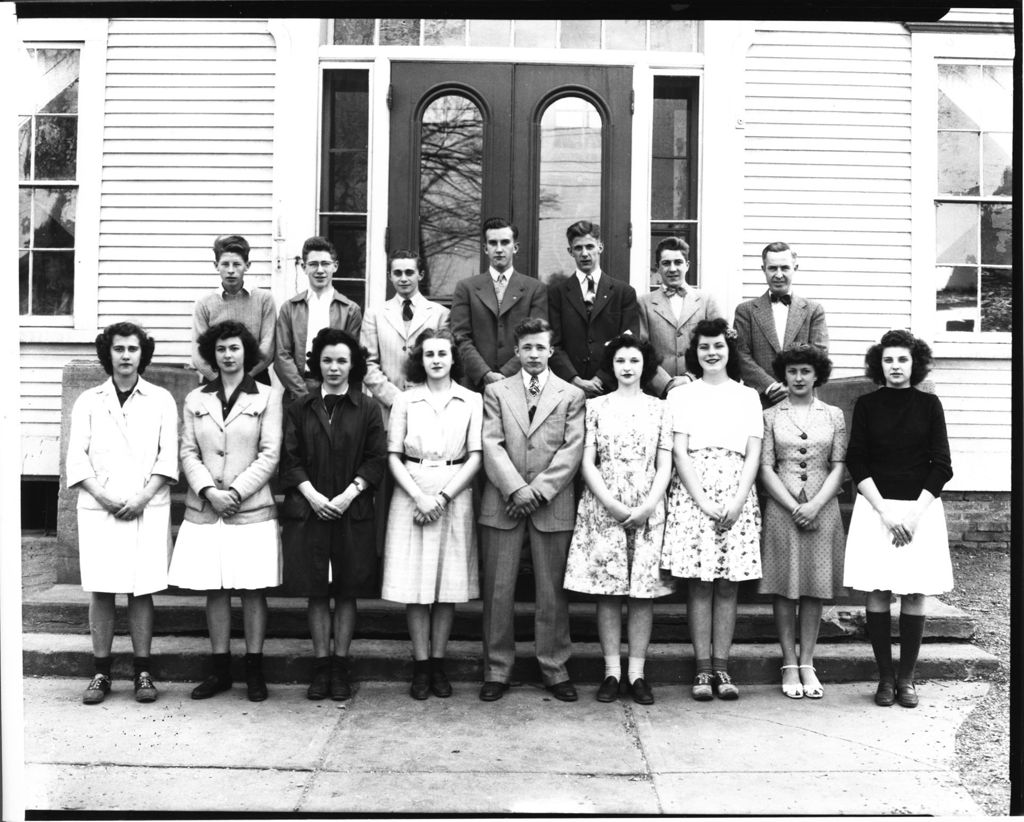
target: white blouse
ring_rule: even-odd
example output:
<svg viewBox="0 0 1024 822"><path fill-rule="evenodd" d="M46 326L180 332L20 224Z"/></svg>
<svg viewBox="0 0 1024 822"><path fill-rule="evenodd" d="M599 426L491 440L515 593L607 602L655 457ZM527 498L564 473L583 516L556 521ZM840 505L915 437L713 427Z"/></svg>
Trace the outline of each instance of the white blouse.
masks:
<svg viewBox="0 0 1024 822"><path fill-rule="evenodd" d="M762 438L763 434L762 410L757 392L730 379L716 386L700 379L675 388L666 396L672 410L674 432L688 434L688 452L704 448L721 447L744 454L750 437Z"/></svg>

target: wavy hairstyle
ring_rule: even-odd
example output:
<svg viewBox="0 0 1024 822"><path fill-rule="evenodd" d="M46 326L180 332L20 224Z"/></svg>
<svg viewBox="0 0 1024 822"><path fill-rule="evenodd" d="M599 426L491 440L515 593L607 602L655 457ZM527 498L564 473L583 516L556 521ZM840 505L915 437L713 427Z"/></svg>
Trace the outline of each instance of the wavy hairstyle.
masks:
<svg viewBox="0 0 1024 822"><path fill-rule="evenodd" d="M349 385L361 385L367 371L367 363L368 353L353 336L344 330L328 327L320 330L313 339L310 352L307 358L307 368L313 378L321 382L323 381L320 359L324 349L329 346L343 344L347 346L350 352L351 364L349 375Z"/></svg>
<svg viewBox="0 0 1024 822"><path fill-rule="evenodd" d="M815 374L814 388L827 382L832 370L832 363L829 357L818 347L810 344L800 344L791 346L779 352L772 362L773 373L777 380L784 385L786 384L785 375L786 368L790 365L805 364L813 367Z"/></svg>
<svg viewBox="0 0 1024 822"><path fill-rule="evenodd" d="M136 324L128 321L121 321L107 326L95 339L95 344L97 356L106 374L112 376L113 370L111 348L114 336L128 337L133 335L138 339L140 346L140 360L137 373L142 374L151 362L155 349L155 340L147 334L145 330Z"/></svg>
<svg viewBox="0 0 1024 822"><path fill-rule="evenodd" d="M653 345L647 339L638 337L630 333L622 333L605 343L602 367L611 376L613 384L617 386L617 381L614 375L614 359L617 352L625 348L635 348L642 354L643 362L640 381L642 385L646 385L657 371L659 360Z"/></svg>
<svg viewBox="0 0 1024 822"><path fill-rule="evenodd" d="M886 381L883 373L881 360L884 348L899 347L909 349L912 358L911 385L915 386L922 382L931 370L933 363L932 349L925 341L913 335L911 331L904 329L894 329L883 334L879 343L871 346L865 356L865 374L876 384L885 385Z"/></svg>
<svg viewBox="0 0 1024 822"><path fill-rule="evenodd" d="M260 362L259 344L251 332L244 324L232 320L228 320L212 326L200 335L197 341L197 345L200 355L215 373L219 371L216 361L215 350L218 341L236 337L242 342L244 353L243 369L247 374Z"/></svg>
<svg viewBox="0 0 1024 822"><path fill-rule="evenodd" d="M685 362L687 370L699 378L703 377L703 370L698 360L697 353L697 347L700 337L710 337L724 336L727 344L728 356L726 367L726 372L729 378L735 381L740 382L740 367L735 340L728 336L729 327L727 321L721 318L702 320L695 326L691 336L690 343L685 354Z"/></svg>
<svg viewBox="0 0 1024 822"><path fill-rule="evenodd" d="M426 342L432 339L443 339L449 342L451 349L452 366L450 376L453 381L459 381L463 375L463 369L460 354L453 335L450 330L427 328L418 335L404 367L405 375L410 382L417 383L425 383L427 379L426 369L423 363L423 349Z"/></svg>

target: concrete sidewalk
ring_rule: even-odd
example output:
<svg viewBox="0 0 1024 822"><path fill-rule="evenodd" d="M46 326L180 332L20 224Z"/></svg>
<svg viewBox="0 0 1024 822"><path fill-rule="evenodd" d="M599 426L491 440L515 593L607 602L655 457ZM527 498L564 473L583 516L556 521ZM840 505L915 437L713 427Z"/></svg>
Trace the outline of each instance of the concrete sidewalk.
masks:
<svg viewBox="0 0 1024 822"><path fill-rule="evenodd" d="M247 702L243 685L203 703L188 699L193 683L163 682L158 702L144 706L133 702L130 682L120 679L102 706L82 706L83 679L25 679L25 798L28 809L377 813L572 814L891 814L980 815L980 811L960 783L953 767L955 730L987 690L988 684L932 681L920 684L921 705L915 710L875 707L872 683L828 684L823 701L785 699L776 686L746 686L738 702L697 703L678 685L655 686L656 705L641 708L625 698L616 704L596 703L594 684L580 686L580 702L566 705L529 683L511 689L499 703L480 703L476 684L456 682L453 699L412 701L403 682L364 682L349 703L308 702L302 685L272 685L268 702Z"/></svg>

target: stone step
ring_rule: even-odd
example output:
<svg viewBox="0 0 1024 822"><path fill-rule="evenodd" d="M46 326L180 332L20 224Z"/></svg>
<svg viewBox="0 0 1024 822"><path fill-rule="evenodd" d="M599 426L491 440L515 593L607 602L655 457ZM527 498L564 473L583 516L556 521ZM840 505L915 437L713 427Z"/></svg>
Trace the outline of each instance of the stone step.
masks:
<svg viewBox="0 0 1024 822"><path fill-rule="evenodd" d="M31 633L24 635L23 658L24 676L90 677L93 671L92 650L88 635ZM924 643L917 668L918 679L983 679L999 668L997 658L968 643ZM209 643L204 637L158 637L152 648L153 671L158 680L198 681L208 674ZM360 639L352 642L353 676L359 680L410 680L412 668L409 641ZM822 682L871 681L876 674L871 648L866 643L826 643L819 646L814 664ZM306 683L311 676L311 646L307 639L267 639L264 648L264 673L270 683ZM734 645L729 670L739 684L767 684L780 682L778 647L773 643L748 643ZM650 647L645 673L651 683L690 683L694 675L692 646L684 643L662 643ZM478 641L452 641L445 670L457 682L478 684L482 678L481 650ZM568 670L574 682L596 684L603 678L603 660L598 643L575 642ZM537 683L540 679L530 642L517 643L517 661L513 674L513 682ZM114 642L114 680L131 679L131 647L129 638L119 635ZM237 682L244 682L243 641L233 641L233 674ZM468 684L457 688L462 695L470 692ZM114 687L129 688L128 681L120 681Z"/></svg>
<svg viewBox="0 0 1024 822"><path fill-rule="evenodd" d="M23 603L23 630L30 633L88 634L88 606L90 595L74 585L60 585L26 596ZM203 595L162 593L155 595L155 634L159 636L203 636L207 634ZM405 606L382 600L360 600L356 637L363 639L407 639ZM969 615L932 597L927 604L926 639L931 640L969 641L974 634L976 624ZM836 604L824 606L819 638L824 643L865 639L864 605ZM268 637L303 639L309 637L305 600L300 598L269 597ZM735 636L737 642L774 642L777 638L770 603L740 603ZM653 643L672 643L688 639L685 602L656 602L652 638ZM458 605L451 638L457 640L480 641L483 605L477 601ZM594 604L587 602L569 603L573 640L588 642L597 640ZM519 601L516 605L516 637L523 640L533 638L533 604ZM126 598L117 596L117 632L127 634ZM233 635L241 636L241 605L236 596L232 608ZM894 608L893 635L898 636L898 616Z"/></svg>

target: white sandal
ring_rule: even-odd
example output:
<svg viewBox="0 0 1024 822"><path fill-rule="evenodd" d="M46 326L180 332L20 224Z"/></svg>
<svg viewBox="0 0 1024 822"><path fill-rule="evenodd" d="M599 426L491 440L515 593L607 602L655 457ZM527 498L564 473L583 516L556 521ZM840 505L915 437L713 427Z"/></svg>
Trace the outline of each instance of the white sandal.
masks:
<svg viewBox="0 0 1024 822"><path fill-rule="evenodd" d="M805 695L804 686L800 683L790 684L782 683L781 688L784 695L789 698L794 699L802 699ZM797 665L783 665L779 670L793 669L802 667Z"/></svg>
<svg viewBox="0 0 1024 822"><path fill-rule="evenodd" d="M810 665L798 665L798 669L810 669L814 682L810 684L803 683L803 693L807 698L814 699L819 699L823 698L823 687L816 675L815 668ZM801 672L801 680L803 680L803 675Z"/></svg>

